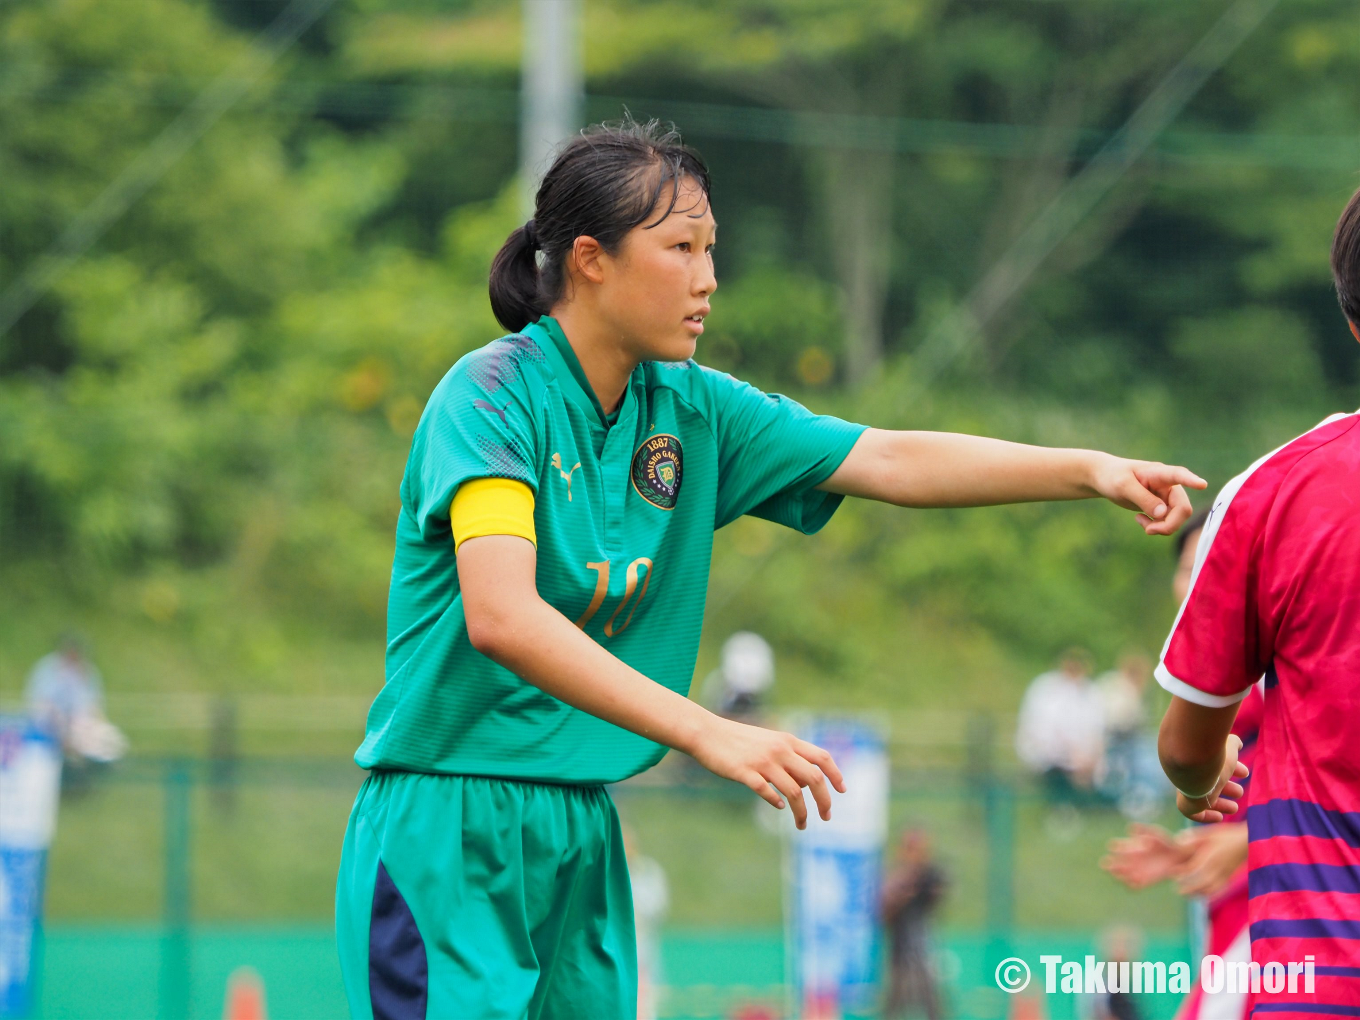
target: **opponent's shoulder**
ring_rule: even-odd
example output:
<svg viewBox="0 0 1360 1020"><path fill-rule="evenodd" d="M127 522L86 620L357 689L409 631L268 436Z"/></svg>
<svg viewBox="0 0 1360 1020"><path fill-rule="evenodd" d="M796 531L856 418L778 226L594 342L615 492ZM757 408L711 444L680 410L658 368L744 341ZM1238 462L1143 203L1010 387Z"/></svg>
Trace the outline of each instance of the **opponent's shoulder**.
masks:
<svg viewBox="0 0 1360 1020"><path fill-rule="evenodd" d="M1233 504L1242 507L1270 504L1291 481L1297 481L1300 467L1336 457L1355 457L1360 454L1360 414L1338 414L1325 419L1315 427L1263 456L1227 483L1215 502L1215 509Z"/></svg>
<svg viewBox="0 0 1360 1020"><path fill-rule="evenodd" d="M1291 471L1306 460L1336 456L1346 456L1355 450L1360 431L1355 428L1360 422L1360 413L1332 414L1316 426L1270 453L1255 464L1253 468L1269 468L1277 470Z"/></svg>
<svg viewBox="0 0 1360 1020"><path fill-rule="evenodd" d="M1287 455L1293 453L1292 469L1301 466L1312 466L1320 462L1344 461L1353 464L1360 455L1360 416L1360 412L1333 415L1324 420L1308 432L1298 437L1280 451Z"/></svg>
<svg viewBox="0 0 1360 1020"><path fill-rule="evenodd" d="M1273 521L1278 521L1291 505L1306 499L1311 481L1326 473L1331 460L1341 456L1360 466L1360 414L1342 414L1329 417L1313 428L1260 458L1226 484L1215 498L1200 540L1201 560L1210 548L1218 549L1230 546L1257 548Z"/></svg>

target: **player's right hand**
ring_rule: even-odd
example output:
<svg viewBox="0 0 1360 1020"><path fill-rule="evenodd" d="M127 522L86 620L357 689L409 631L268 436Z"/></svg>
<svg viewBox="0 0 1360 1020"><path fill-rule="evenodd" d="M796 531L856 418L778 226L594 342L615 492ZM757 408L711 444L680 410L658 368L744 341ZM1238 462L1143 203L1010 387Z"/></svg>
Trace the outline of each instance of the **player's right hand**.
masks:
<svg viewBox="0 0 1360 1020"><path fill-rule="evenodd" d="M1097 493L1124 508L1136 511L1138 521L1148 535L1171 535L1191 516L1193 509L1184 488L1205 489L1207 482L1186 468L1155 462L1130 460L1107 454L1096 454L1090 485Z"/></svg>
<svg viewBox="0 0 1360 1020"><path fill-rule="evenodd" d="M776 808L782 809L787 799L798 829L806 828L807 810L802 789L809 789L823 821L831 817L831 798L828 783L838 792L845 793L843 778L830 753L791 734L737 722L713 714L689 752L698 762L715 774L744 784Z"/></svg>
<svg viewBox="0 0 1360 1020"><path fill-rule="evenodd" d="M1244 788L1234 780L1244 778L1249 774L1247 766L1238 760L1243 741L1234 734L1230 734L1225 741L1225 760L1218 780L1211 791L1205 797L1191 798L1177 791L1177 807L1181 814L1190 819L1202 823L1221 822L1226 814L1234 814L1238 811L1237 799L1243 796Z"/></svg>

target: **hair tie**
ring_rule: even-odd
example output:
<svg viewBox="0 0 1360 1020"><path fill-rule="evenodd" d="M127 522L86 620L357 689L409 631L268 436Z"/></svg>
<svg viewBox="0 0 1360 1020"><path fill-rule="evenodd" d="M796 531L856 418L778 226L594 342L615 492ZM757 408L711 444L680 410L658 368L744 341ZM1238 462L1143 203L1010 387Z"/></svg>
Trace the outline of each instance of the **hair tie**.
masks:
<svg viewBox="0 0 1360 1020"><path fill-rule="evenodd" d="M522 228L524 238L533 251L540 250L541 246L539 241L536 222L532 217L526 222Z"/></svg>

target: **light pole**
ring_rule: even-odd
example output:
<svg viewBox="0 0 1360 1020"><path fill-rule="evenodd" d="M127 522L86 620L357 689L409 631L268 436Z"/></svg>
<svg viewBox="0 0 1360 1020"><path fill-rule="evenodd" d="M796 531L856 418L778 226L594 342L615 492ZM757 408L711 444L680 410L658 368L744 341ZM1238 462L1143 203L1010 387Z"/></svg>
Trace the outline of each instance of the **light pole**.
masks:
<svg viewBox="0 0 1360 1020"><path fill-rule="evenodd" d="M523 0L523 51L522 55L520 169L522 201L526 217L532 215L534 194L556 148L581 127L584 93L580 23L582 0Z"/></svg>

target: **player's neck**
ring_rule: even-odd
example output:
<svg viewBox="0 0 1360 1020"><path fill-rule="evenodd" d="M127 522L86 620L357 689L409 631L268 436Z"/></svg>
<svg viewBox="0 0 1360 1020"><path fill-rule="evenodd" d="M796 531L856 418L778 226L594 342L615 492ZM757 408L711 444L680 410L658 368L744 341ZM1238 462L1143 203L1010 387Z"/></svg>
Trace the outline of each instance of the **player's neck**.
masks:
<svg viewBox="0 0 1360 1020"><path fill-rule="evenodd" d="M606 414L611 414L620 406L629 380L638 363L637 359L622 349L617 337L596 317L581 314L570 304L554 308L552 312L573 350L598 401Z"/></svg>

